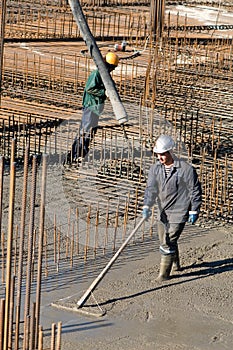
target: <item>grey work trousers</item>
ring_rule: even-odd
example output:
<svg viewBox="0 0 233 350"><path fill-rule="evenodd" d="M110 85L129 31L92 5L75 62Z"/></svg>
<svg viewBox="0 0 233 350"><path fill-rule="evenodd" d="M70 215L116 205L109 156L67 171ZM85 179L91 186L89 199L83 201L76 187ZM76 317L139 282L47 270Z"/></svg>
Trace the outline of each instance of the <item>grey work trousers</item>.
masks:
<svg viewBox="0 0 233 350"><path fill-rule="evenodd" d="M185 222L183 223L172 223L166 222L168 223L163 223L162 221L158 221L158 233L160 244L160 253L164 255L173 254L177 253L178 247L178 240L185 226Z"/></svg>
<svg viewBox="0 0 233 350"><path fill-rule="evenodd" d="M84 157L88 154L89 150L89 146L91 141L95 135L96 134L99 120L99 115L96 114L91 110L87 108L83 108L83 112L82 119L80 127L80 133L79 137L76 137L72 145L72 160L74 160L80 157Z"/></svg>

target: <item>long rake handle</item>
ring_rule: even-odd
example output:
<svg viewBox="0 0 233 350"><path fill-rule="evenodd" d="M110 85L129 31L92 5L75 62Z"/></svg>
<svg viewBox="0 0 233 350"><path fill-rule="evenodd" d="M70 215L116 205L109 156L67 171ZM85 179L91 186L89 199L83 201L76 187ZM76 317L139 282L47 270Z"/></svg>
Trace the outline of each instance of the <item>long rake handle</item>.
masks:
<svg viewBox="0 0 233 350"><path fill-rule="evenodd" d="M114 255L106 266L98 276L92 283L85 293L84 294L79 300L77 303L77 307L79 308L82 307L85 302L89 297L92 292L97 286L111 267L113 264L117 259L123 250L131 239L141 226L145 220L145 218L142 218L131 233L124 242L118 250Z"/></svg>

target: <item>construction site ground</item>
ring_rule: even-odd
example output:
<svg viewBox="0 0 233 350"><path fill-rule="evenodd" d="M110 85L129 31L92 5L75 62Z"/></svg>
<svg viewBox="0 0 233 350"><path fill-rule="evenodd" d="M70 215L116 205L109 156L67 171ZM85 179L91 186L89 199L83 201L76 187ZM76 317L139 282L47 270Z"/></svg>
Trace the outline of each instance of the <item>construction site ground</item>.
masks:
<svg viewBox="0 0 233 350"><path fill-rule="evenodd" d="M159 284L156 280L159 269L159 263L160 259L157 238L130 245L123 253L112 268L98 286L81 310L95 313L99 308L107 312L103 317L86 316L77 312L64 310L51 306L52 303L73 307L86 290L108 262L108 256L89 263L82 269L73 269L50 279L45 283L42 300L42 306L41 323L45 329L58 320L62 321L62 349L109 350L156 350L214 350L232 349L233 340L233 303L232 292L233 286L232 271L233 267L232 248L233 242L232 238L233 230L232 226L191 226L187 224L180 241L181 263L184 270L173 274L170 280Z"/></svg>
<svg viewBox="0 0 233 350"><path fill-rule="evenodd" d="M63 306L73 308L79 299L110 260L112 255L104 254L89 259L71 267L68 261L62 260L58 271L43 277L40 323L45 333L44 342L50 348L51 323L62 322L61 350L72 350L187 350L231 350L233 342L233 280L232 276L233 264L232 248L233 244L233 225L215 222L211 218L203 224L200 220L195 226L187 224L180 240L180 250L182 271L173 273L170 280L159 284L156 280L159 270L160 255L155 226L152 238L147 237L142 241L141 232L136 233L135 242L128 246L85 304L79 311L89 311L90 315L62 308ZM80 120L81 115L80 111L52 107L50 110L47 105L39 112L43 115L45 109L47 115L54 114L65 119L75 117ZM216 15L209 14L210 18L204 13L204 18L194 9L190 8L195 23L212 24L216 24ZM9 97L2 96L2 106L14 109L15 100L20 106L20 110L25 111L32 109L32 105L15 99L13 104ZM15 215L15 223L19 223L20 206L22 193L18 190L19 201L16 201ZM49 203L54 210L57 198L52 192L53 200ZM232 23L232 13L226 16L226 24ZM104 311L106 315L99 317L90 314ZM232 30L224 32L225 38L232 37ZM8 203L9 190L5 189L4 197ZM204 33L209 37L213 34L218 37L218 31L214 29L214 33ZM36 205L36 219L39 217L39 203ZM1 284L1 298L4 293L4 284ZM4 214L8 211L7 203L4 208ZM4 222L7 228L7 214ZM61 254L65 254L65 245ZM175 14L178 8L174 8Z"/></svg>
<svg viewBox="0 0 233 350"><path fill-rule="evenodd" d="M196 225L187 224L180 240L180 250L182 271L173 273L171 279L159 284L156 280L159 271L160 253L155 224L152 237L146 236L143 241L141 228L103 279L90 297L79 311L91 313L87 315L71 310L87 289L111 259L112 254L97 254L95 259L90 247L89 257L86 262L74 259L72 267L68 259L60 259L58 272L54 267L47 276L43 273L40 323L44 331L44 347L50 349L51 324L62 322L61 349L72 350L122 350L214 350L232 349L233 337L233 280L232 276L233 264L232 250L233 242L233 228L232 224L225 225L210 218L209 221L203 222L200 219ZM21 191L16 192L15 219L18 223L17 214L20 210ZM106 312L104 316L98 317L91 315L102 312ZM61 249L60 255L64 255L66 248L65 244ZM32 288L32 301L34 300L35 288ZM8 196L7 187L5 187L4 198ZM22 179L21 175L17 179L17 185ZM7 213L7 202L3 211ZM70 310L60 308L64 306ZM55 265L51 259L50 264ZM40 209L38 204L36 211ZM139 215L137 221L141 220Z"/></svg>

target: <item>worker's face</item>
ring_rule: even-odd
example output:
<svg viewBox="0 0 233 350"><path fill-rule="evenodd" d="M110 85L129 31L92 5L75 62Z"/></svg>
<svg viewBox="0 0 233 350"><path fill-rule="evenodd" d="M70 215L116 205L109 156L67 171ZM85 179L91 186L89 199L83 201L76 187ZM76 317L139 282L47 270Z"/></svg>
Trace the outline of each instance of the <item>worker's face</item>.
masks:
<svg viewBox="0 0 233 350"><path fill-rule="evenodd" d="M159 160L161 164L167 165L171 165L173 163L173 159L169 151L162 153L157 153L158 160Z"/></svg>

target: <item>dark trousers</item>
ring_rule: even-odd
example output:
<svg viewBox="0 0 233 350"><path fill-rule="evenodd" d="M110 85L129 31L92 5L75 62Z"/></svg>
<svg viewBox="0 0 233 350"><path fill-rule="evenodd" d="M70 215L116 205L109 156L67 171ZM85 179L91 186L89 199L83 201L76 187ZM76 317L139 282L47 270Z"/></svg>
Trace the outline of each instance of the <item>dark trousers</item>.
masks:
<svg viewBox="0 0 233 350"><path fill-rule="evenodd" d="M175 254L178 248L178 240L185 226L185 222L183 223L164 223L160 220L158 223L158 233L160 244L160 250L161 254L165 255L170 254Z"/></svg>

